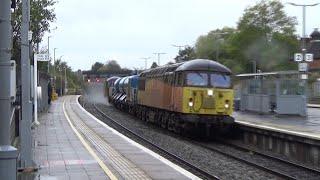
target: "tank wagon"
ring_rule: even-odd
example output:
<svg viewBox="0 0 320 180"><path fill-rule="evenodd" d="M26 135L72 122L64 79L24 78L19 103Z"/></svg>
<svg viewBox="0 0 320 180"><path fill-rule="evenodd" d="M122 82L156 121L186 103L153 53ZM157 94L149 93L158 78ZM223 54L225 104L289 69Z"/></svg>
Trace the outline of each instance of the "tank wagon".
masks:
<svg viewBox="0 0 320 180"><path fill-rule="evenodd" d="M208 134L212 129L217 130L225 130L233 124L234 120L231 116L233 109L233 102L234 94L230 77L231 73L230 69L212 60L200 59L190 60L190 61L163 66L144 71L138 75L107 80L108 98L110 102L120 109L130 113L145 121L154 123L177 133L191 129L197 129Z"/></svg>

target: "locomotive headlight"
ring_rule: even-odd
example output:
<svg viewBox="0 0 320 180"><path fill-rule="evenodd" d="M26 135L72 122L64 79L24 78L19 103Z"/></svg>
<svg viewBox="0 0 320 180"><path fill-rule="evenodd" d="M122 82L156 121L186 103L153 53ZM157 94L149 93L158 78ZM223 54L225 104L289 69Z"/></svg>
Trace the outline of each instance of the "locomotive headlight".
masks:
<svg viewBox="0 0 320 180"><path fill-rule="evenodd" d="M207 92L208 96L213 96L213 90L209 89Z"/></svg>
<svg viewBox="0 0 320 180"><path fill-rule="evenodd" d="M229 109L230 105L229 104L229 100L225 100L225 105L223 106L227 109Z"/></svg>
<svg viewBox="0 0 320 180"><path fill-rule="evenodd" d="M193 105L193 98L189 98L189 102L188 103L189 107L193 107L194 103Z"/></svg>

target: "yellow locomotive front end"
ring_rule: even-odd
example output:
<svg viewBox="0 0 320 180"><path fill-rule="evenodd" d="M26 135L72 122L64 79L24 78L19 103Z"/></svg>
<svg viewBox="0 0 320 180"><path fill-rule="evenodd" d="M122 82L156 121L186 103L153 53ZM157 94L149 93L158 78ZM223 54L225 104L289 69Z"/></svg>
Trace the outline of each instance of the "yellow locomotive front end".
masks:
<svg viewBox="0 0 320 180"><path fill-rule="evenodd" d="M213 115L228 115L230 116L233 112L233 100L234 94L232 89L211 88L185 87L183 89L183 108L182 113Z"/></svg>
<svg viewBox="0 0 320 180"><path fill-rule="evenodd" d="M231 115L233 111L233 91L231 87L231 83L230 76L227 74L216 72L185 72L185 85L183 88L183 113L199 114L214 115Z"/></svg>
<svg viewBox="0 0 320 180"><path fill-rule="evenodd" d="M234 93L229 72L225 72L211 71L205 70L207 71L188 71L180 72L183 79L183 85L180 87L182 92L182 103L179 103L181 110L181 116L186 122L190 122L196 124L201 125L201 124L212 127L217 127L220 129L225 126L230 126L229 125L234 123L234 118L231 117L233 111ZM175 99L179 99L176 96Z"/></svg>

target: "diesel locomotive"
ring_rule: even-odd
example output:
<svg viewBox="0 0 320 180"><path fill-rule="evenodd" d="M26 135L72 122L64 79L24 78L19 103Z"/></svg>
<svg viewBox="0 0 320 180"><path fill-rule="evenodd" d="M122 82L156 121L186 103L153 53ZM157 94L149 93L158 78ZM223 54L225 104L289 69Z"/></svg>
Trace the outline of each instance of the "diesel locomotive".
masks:
<svg viewBox="0 0 320 180"><path fill-rule="evenodd" d="M106 80L106 94L110 103L122 110L130 113L145 121L154 123L177 133L179 133L193 129L200 130L208 135L213 129L216 131L228 129L235 122L231 115L233 111L233 102L234 94L230 77L231 73L230 69L219 63L212 60L202 59L196 59L185 62L162 66L144 71L138 75L123 77L113 77Z"/></svg>

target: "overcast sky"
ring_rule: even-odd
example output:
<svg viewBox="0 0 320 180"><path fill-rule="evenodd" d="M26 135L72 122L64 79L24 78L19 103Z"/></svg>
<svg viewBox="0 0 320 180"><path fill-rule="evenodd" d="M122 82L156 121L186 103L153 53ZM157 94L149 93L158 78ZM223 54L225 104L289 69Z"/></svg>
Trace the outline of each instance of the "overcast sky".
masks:
<svg viewBox="0 0 320 180"><path fill-rule="evenodd" d="M122 67L133 68L144 68L144 60L139 59L143 57L152 57L148 62L148 66L158 58L152 53L159 52L163 52L167 54L161 56L161 65L173 60L179 50L171 44L193 46L198 37L212 30L226 26L235 27L245 8L255 4L256 0L164 0L92 0L88 1L70 0L58 2L55 7L57 18L56 22L52 24L52 28L57 27L57 29L51 32L50 47L51 56L53 57L53 48L57 48L56 53L56 57L63 56L62 60L66 61L75 70L79 69L86 70L90 69L92 64L97 61L102 62L112 59L117 60ZM308 8L307 13L307 33L310 34L315 27L320 27L320 5L319 6ZM298 7L294 7L290 5L286 5L285 11L291 16L296 16L298 19L297 33L301 33L302 9ZM313 0L293 0L290 2L301 3L313 3L317 1ZM43 46L47 45L46 37Z"/></svg>

